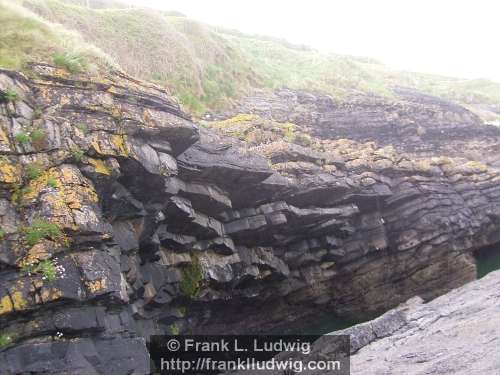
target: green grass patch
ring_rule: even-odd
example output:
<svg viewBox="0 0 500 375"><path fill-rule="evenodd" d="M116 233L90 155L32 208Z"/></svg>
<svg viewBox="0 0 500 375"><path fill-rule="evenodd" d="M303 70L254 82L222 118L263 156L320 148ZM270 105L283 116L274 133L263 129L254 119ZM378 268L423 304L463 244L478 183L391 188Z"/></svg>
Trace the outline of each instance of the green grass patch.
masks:
<svg viewBox="0 0 500 375"><path fill-rule="evenodd" d="M77 129L79 129L82 133L87 134L88 132L88 126L86 124L82 123L78 123L74 125Z"/></svg>
<svg viewBox="0 0 500 375"><path fill-rule="evenodd" d="M185 296L189 298L193 298L197 296L200 290L202 279L203 278L202 269L199 260L196 256L192 256L192 263L187 267L182 270L182 277L179 285L181 293Z"/></svg>
<svg viewBox="0 0 500 375"><path fill-rule="evenodd" d="M83 150L81 150L78 146L74 146L70 148L70 150L71 154L74 160L74 161L78 163L82 161L84 154Z"/></svg>
<svg viewBox="0 0 500 375"><path fill-rule="evenodd" d="M24 239L27 245L31 247L39 243L43 239L49 239L58 242L64 241L65 237L62 231L56 224L48 222L44 220L40 219L34 219L31 226L22 228L22 231L24 235Z"/></svg>
<svg viewBox="0 0 500 375"><path fill-rule="evenodd" d="M9 103L13 103L19 100L20 99L19 94L15 91L11 89L6 89L1 95L2 102L3 101Z"/></svg>
<svg viewBox="0 0 500 375"><path fill-rule="evenodd" d="M7 346L12 343L13 340L11 336L7 334L0 334L0 348L2 348Z"/></svg>
<svg viewBox="0 0 500 375"><path fill-rule="evenodd" d="M86 69L88 65L87 61L83 56L76 53L65 52L59 53L60 52L53 54L53 61L56 66L63 68L67 71L72 74L76 74L80 73Z"/></svg>
<svg viewBox="0 0 500 375"><path fill-rule="evenodd" d="M32 164L28 164L25 168L25 175L28 180L33 180L41 176L43 172L43 170L40 164L36 163L30 163Z"/></svg>
<svg viewBox="0 0 500 375"><path fill-rule="evenodd" d="M26 133L22 132L18 133L17 133L14 137L16 141L17 142L22 145L26 145L30 144L31 138L30 140L30 136Z"/></svg>
<svg viewBox="0 0 500 375"><path fill-rule="evenodd" d="M4 231L1 227L0 229L0 240L3 240L5 238L6 234L5 229Z"/></svg>
<svg viewBox="0 0 500 375"><path fill-rule="evenodd" d="M47 186L53 188L57 188L58 186L57 181L54 177L50 176L49 176L47 180Z"/></svg>
<svg viewBox="0 0 500 375"><path fill-rule="evenodd" d="M21 268L21 272L25 273L29 275L38 274L42 275L42 278L44 281L51 282L55 281L57 277L57 270L55 264L53 260L44 260L37 263L26 265Z"/></svg>

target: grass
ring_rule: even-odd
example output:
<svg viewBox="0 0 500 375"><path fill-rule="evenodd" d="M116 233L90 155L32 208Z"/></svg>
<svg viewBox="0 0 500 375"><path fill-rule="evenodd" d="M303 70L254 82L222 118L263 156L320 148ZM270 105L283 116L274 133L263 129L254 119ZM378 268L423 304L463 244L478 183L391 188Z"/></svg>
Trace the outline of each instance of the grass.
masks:
<svg viewBox="0 0 500 375"><path fill-rule="evenodd" d="M74 146L70 148L70 150L71 154L74 160L74 161L78 163L82 161L84 154L84 153L78 146Z"/></svg>
<svg viewBox="0 0 500 375"><path fill-rule="evenodd" d="M25 175L28 180L33 180L41 176L43 172L43 170L40 164L36 163L30 163L32 164L28 164L25 168Z"/></svg>
<svg viewBox="0 0 500 375"><path fill-rule="evenodd" d="M1 227L0 229L0 240L3 240L5 238L6 234L5 229L4 231Z"/></svg>
<svg viewBox="0 0 500 375"><path fill-rule="evenodd" d="M21 268L21 272L25 273L29 275L36 274L41 274L44 281L51 282L55 281L57 277L57 271L56 266L53 260L45 260L32 264L25 265Z"/></svg>
<svg viewBox="0 0 500 375"><path fill-rule="evenodd" d="M0 67L24 71L28 71L27 63L34 61L51 62L56 54L75 54L83 57L97 66L113 65L112 60L96 47L86 43L79 34L52 23L28 9L23 1L0 0L0 23L1 27L0 40Z"/></svg>
<svg viewBox="0 0 500 375"><path fill-rule="evenodd" d="M348 100L351 94L361 92L393 98L391 87L396 85L412 87L421 91L465 104L486 103L500 105L500 85L486 80L465 80L422 74L393 71L376 61L364 58L320 53L310 48L294 45L275 38L247 35L238 32L212 27L189 19L179 14L139 9L122 9L111 4L106 8L105 0L97 9L82 7L83 1L69 0L19 0L24 7L0 0L0 24L2 28L0 39L0 66L18 68L31 59L50 61L72 73L80 72L103 55L84 51L104 51L129 74L166 86L184 106L196 114L228 107L236 100L256 89L274 89L284 87L322 92L331 95L338 101ZM80 34L70 33L67 29L75 30Z"/></svg>
<svg viewBox="0 0 500 375"><path fill-rule="evenodd" d="M88 126L86 124L82 123L78 123L74 125L77 128L83 133L86 134L88 133Z"/></svg>
<svg viewBox="0 0 500 375"><path fill-rule="evenodd" d="M0 334L0 348L2 348L7 346L13 342L11 341L13 341L11 336L7 334Z"/></svg>
<svg viewBox="0 0 500 375"><path fill-rule="evenodd" d="M32 119L34 120L39 119L43 116L43 112L42 109L38 108L35 108L33 112Z"/></svg>
<svg viewBox="0 0 500 375"><path fill-rule="evenodd" d="M19 94L15 91L11 89L7 89L1 94L2 101L9 103L14 103L19 100Z"/></svg>
<svg viewBox="0 0 500 375"><path fill-rule="evenodd" d="M64 235L61 230L56 224L45 221L41 219L34 219L31 226L22 228L22 231L24 235L24 239L27 245L31 247L37 244L43 239L50 239L54 241L61 241L65 239Z"/></svg>
<svg viewBox="0 0 500 375"><path fill-rule="evenodd" d="M17 142L22 145L26 145L30 143L31 140L29 135L27 133L21 132L19 133L17 133L14 137L16 141Z"/></svg>
<svg viewBox="0 0 500 375"><path fill-rule="evenodd" d="M31 143L36 150L41 150L46 145L47 139L47 134L45 130L40 128L36 128L32 130L31 129L30 135Z"/></svg>
<svg viewBox="0 0 500 375"><path fill-rule="evenodd" d="M54 177L50 176L49 176L47 180L47 186L53 188L57 188L58 186L57 181Z"/></svg>
<svg viewBox="0 0 500 375"><path fill-rule="evenodd" d="M202 278L202 271L201 266L199 260L196 256L192 256L192 263L187 267L183 269L182 273L182 277L179 285L181 293L188 298L192 298L196 297L199 292L201 284Z"/></svg>
<svg viewBox="0 0 500 375"><path fill-rule="evenodd" d="M84 56L75 53L67 52L61 52L63 53L58 52L53 55L53 61L56 66L66 69L69 73L73 74L77 74L85 70L88 65L86 61Z"/></svg>

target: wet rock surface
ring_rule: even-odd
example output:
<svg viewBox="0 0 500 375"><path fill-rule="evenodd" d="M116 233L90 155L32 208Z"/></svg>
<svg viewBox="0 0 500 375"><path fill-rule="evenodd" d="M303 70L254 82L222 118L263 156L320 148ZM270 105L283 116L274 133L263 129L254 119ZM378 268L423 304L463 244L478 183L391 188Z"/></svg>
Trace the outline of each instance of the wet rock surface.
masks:
<svg viewBox="0 0 500 375"><path fill-rule="evenodd" d="M146 344L149 335L165 333L243 333L264 332L325 311L352 318L365 318L384 311L414 296L431 299L475 278L474 250L500 242L500 177L495 169L496 159L460 158L447 151L456 147L455 129L481 128L477 118L463 108L429 98L409 98L409 111L421 125L442 131L442 148L427 149L416 156L415 145L427 147L425 138L401 144L403 133L388 138L356 128L385 126L378 109L382 99L376 99L376 113L356 122L331 119L331 98L311 94L278 92L271 103L272 116L242 114L220 121L195 125L162 88L132 79L120 72L73 76L43 63L32 67L32 77L0 70L0 94L15 90L16 100L2 99L0 106L0 335L1 339L0 358L8 374L48 372L48 352L54 359L54 373L106 373L109 363L117 363L116 373L149 373ZM343 127L342 137L332 137L331 123ZM303 105L290 108L289 101L299 98ZM430 108L438 114L433 117L419 115Z"/></svg>

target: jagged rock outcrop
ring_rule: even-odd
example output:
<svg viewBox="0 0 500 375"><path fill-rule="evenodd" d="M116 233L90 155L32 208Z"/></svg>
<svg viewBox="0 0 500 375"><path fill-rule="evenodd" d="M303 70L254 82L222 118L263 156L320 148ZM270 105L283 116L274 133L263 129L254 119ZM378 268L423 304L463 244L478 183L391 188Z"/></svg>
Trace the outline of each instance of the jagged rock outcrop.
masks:
<svg viewBox="0 0 500 375"><path fill-rule="evenodd" d="M0 70L0 228L0 334L3 339L0 360L6 373L54 371L60 373L148 373L146 341L150 334L185 332L222 333L264 331L325 310L339 315L363 318L386 310L417 294L429 299L476 278L473 250L500 242L500 176L493 168L475 161L447 157L445 148L433 150L433 158L415 158L411 150L401 149L396 136L394 147L360 139L354 126L349 140L323 136L324 124L311 120L286 117L295 124L245 117L245 134L225 135L230 123L207 123L199 129L160 87L132 79L120 72L73 75L41 63L32 67L32 76ZM453 117L459 125L448 127L422 116L436 129L443 125L443 134L453 134L457 126L480 126L473 115L455 106L461 117ZM252 128L260 127L261 135L247 140ZM417 114L425 108L425 103L410 108ZM438 112L446 104L432 103ZM310 94L310 101L327 100ZM384 119L373 122L382 126Z"/></svg>

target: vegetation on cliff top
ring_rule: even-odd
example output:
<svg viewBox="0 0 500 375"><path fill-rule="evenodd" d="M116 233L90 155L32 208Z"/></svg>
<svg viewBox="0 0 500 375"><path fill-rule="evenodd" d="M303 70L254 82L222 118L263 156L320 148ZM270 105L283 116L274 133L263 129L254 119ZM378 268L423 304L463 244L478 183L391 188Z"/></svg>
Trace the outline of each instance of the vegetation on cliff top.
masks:
<svg viewBox="0 0 500 375"><path fill-rule="evenodd" d="M325 92L342 101L356 91L391 97L393 86L407 86L467 105L479 103L500 106L500 84L484 80L467 80L423 74L393 71L371 59L320 53L308 47L294 45L274 38L246 35L236 31L217 28L191 20L176 12L165 12L129 7L115 0L92 0L87 8L84 0L0 0L0 21L2 25L0 40L0 67L19 68L31 58L61 63L70 71L78 72L87 60L93 62L112 60L130 74L165 86L187 107L196 113L202 113L208 110L220 110L254 89L285 87ZM60 62L62 56L71 57Z"/></svg>

